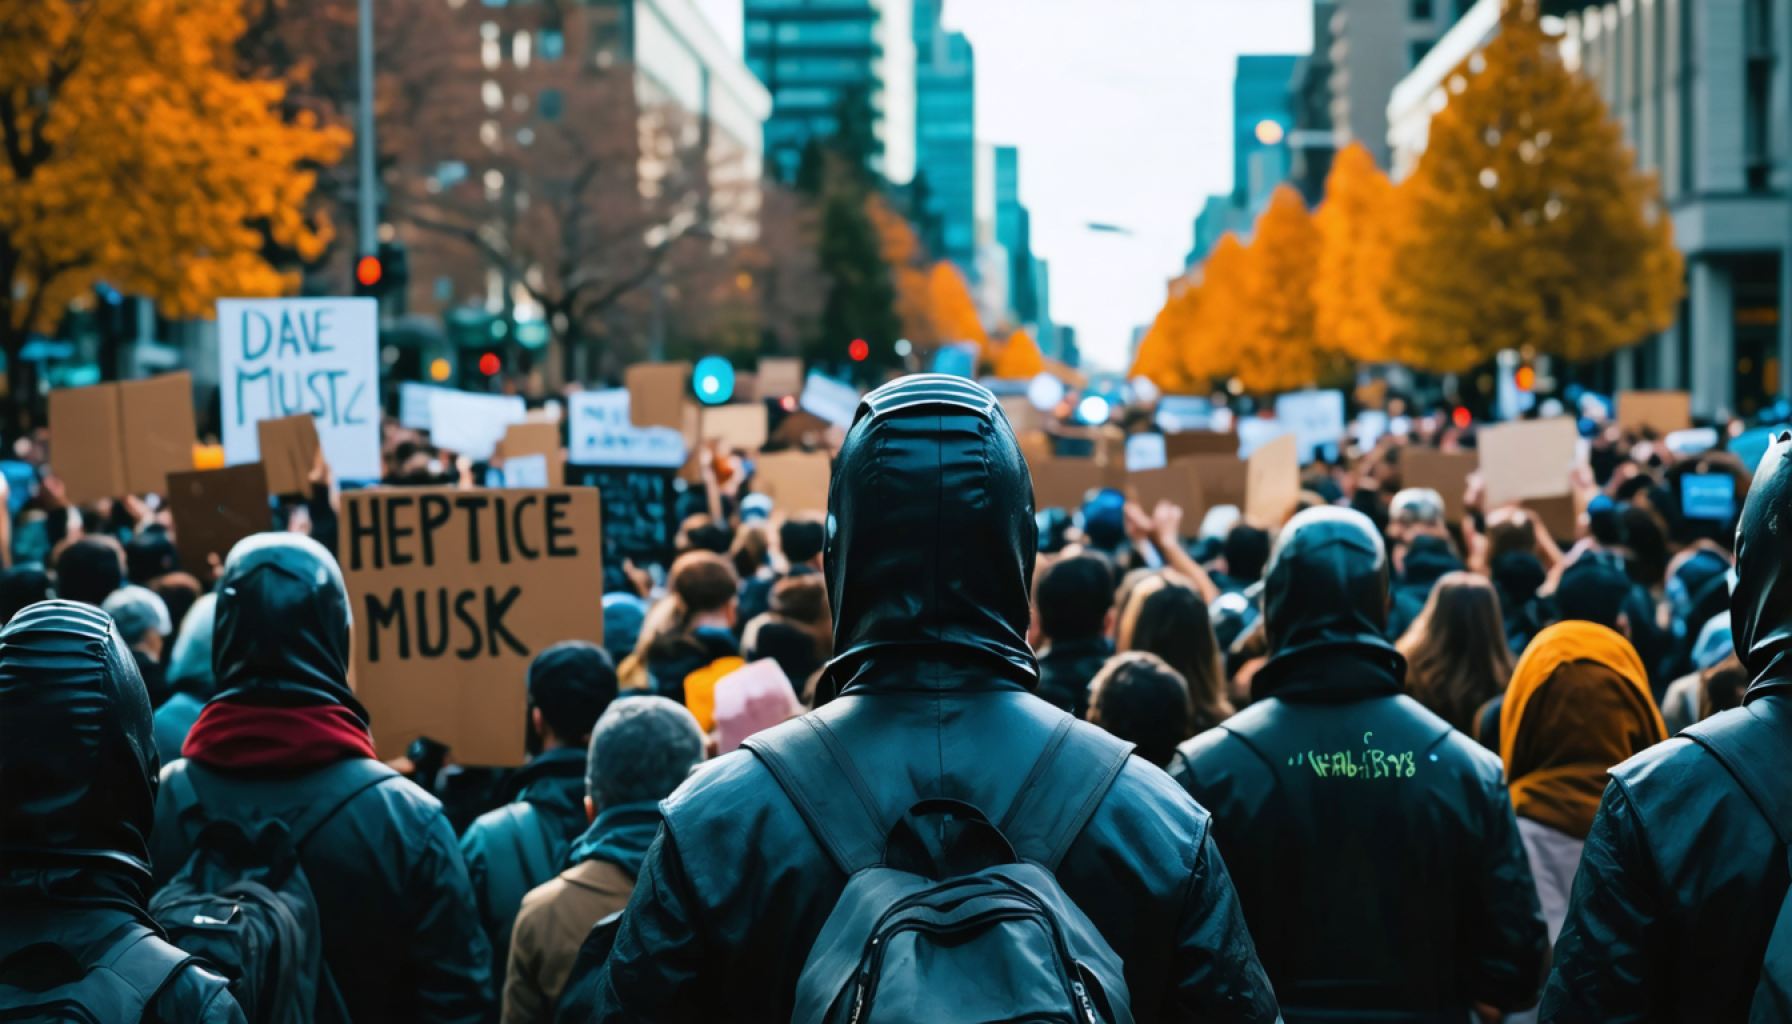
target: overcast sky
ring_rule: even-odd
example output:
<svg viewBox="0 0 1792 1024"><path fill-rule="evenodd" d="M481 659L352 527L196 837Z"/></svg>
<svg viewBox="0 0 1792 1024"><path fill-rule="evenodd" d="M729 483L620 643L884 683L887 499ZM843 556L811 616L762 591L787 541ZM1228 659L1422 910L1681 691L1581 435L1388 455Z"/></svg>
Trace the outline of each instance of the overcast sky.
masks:
<svg viewBox="0 0 1792 1024"><path fill-rule="evenodd" d="M944 22L971 38L977 61L977 131L983 141L1020 146L1021 199L1030 208L1033 252L1051 263L1051 315L1077 328L1085 365L1122 370L1133 326L1151 321L1162 302L1166 280L1179 272L1192 240L1192 221L1206 195L1231 189L1231 95L1235 57L1242 53L1302 53L1311 46L1311 0L946 0ZM1091 220L1128 227L1132 237L1092 233L1085 227Z"/></svg>

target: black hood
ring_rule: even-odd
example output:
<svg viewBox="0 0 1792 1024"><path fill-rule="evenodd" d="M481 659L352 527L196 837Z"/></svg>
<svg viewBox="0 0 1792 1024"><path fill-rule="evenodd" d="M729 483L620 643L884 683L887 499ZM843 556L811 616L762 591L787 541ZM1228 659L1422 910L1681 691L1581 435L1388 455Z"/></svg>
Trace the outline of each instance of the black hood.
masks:
<svg viewBox="0 0 1792 1024"><path fill-rule="evenodd" d="M94 606L50 599L20 610L0 633L0 813L0 863L9 879L37 869L73 868L102 875L129 875L139 887L149 878L148 836L154 819L155 788L159 767L148 695L131 654L109 616Z"/></svg>
<svg viewBox="0 0 1792 1024"><path fill-rule="evenodd" d="M1324 505L1298 513L1283 527L1265 571L1263 597L1266 637L1273 660L1323 650L1353 649L1401 661L1384 635L1389 601L1389 576L1385 545L1371 521L1358 511Z"/></svg>
<svg viewBox="0 0 1792 1024"><path fill-rule="evenodd" d="M262 533L243 540L232 549L218 588L212 662L219 692L215 700L277 704L342 704L367 723L369 717L346 683L350 651L350 608L339 566L327 550L310 538L290 533Z"/></svg>
<svg viewBox="0 0 1792 1024"><path fill-rule="evenodd" d="M1037 685L1038 666L1026 638L1030 615L1029 598L1037 537L1030 476L1005 413L989 390L963 378L934 374L904 376L868 394L861 402L835 464L829 493L825 568L833 615L835 656L828 666L822 696L842 689L873 657L896 656L974 661L1030 688Z"/></svg>
<svg viewBox="0 0 1792 1024"><path fill-rule="evenodd" d="M1731 596L1731 626L1735 649L1752 680L1744 702L1770 692L1792 692L1792 434L1781 434L1767 451L1759 465L1741 514L1735 545L1737 582Z"/></svg>

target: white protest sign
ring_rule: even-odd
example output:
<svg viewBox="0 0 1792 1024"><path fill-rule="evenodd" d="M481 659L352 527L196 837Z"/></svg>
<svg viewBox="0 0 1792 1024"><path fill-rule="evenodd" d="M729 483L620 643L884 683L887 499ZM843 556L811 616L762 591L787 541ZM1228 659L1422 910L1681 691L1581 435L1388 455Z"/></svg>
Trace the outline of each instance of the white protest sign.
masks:
<svg viewBox="0 0 1792 1024"><path fill-rule="evenodd" d="M1279 420L1266 419L1259 417L1237 417L1236 422L1240 459L1246 459L1261 446L1286 434L1292 433L1292 429L1285 423Z"/></svg>
<svg viewBox="0 0 1792 1024"><path fill-rule="evenodd" d="M548 458L544 453L506 458L502 468L502 486L509 488L545 488L550 486Z"/></svg>
<svg viewBox="0 0 1792 1024"><path fill-rule="evenodd" d="M429 430L431 425L430 412L430 396L439 392L453 392L454 389L413 382L401 382L399 386L399 423L405 428L417 430Z"/></svg>
<svg viewBox="0 0 1792 1024"><path fill-rule="evenodd" d="M848 384L834 380L816 372L809 372L800 400L800 406L803 410L831 423L844 428L851 425L861 396L857 390Z"/></svg>
<svg viewBox="0 0 1792 1024"><path fill-rule="evenodd" d="M1137 472L1164 468L1167 464L1167 455L1164 435L1155 433L1136 433L1127 438L1125 450L1126 469L1130 472Z"/></svg>
<svg viewBox="0 0 1792 1024"><path fill-rule="evenodd" d="M520 396L471 393L443 389L432 392L429 397L431 442L435 445L476 460L490 459L510 424L523 422L527 414L526 401Z"/></svg>
<svg viewBox="0 0 1792 1024"><path fill-rule="evenodd" d="M1322 446L1341 443L1345 436L1345 405L1342 393L1335 390L1310 390L1279 395L1275 405L1276 419L1285 424L1294 435L1301 450L1302 461L1310 461L1316 449Z"/></svg>
<svg viewBox="0 0 1792 1024"><path fill-rule="evenodd" d="M1365 410L1360 412L1352 427L1352 434L1359 449L1366 451L1372 448L1389 429L1389 415L1383 410Z"/></svg>
<svg viewBox="0 0 1792 1024"><path fill-rule="evenodd" d="M1163 431L1176 432L1205 429L1221 429L1212 426L1214 411L1212 403L1209 399L1191 396L1165 396L1159 401L1156 412L1156 423Z"/></svg>
<svg viewBox="0 0 1792 1024"><path fill-rule="evenodd" d="M680 431L667 427L638 428L632 425L629 410L629 393L625 388L579 392L570 396L568 403L568 434L569 462L590 465L678 468L685 463L687 455L685 439Z"/></svg>
<svg viewBox="0 0 1792 1024"><path fill-rule="evenodd" d="M225 299L218 302L220 387L225 458L232 465L254 462L259 458L257 422L305 413L313 415L324 455L340 479L376 479L381 475L379 370L377 304L373 299L330 298L326 299Z"/></svg>

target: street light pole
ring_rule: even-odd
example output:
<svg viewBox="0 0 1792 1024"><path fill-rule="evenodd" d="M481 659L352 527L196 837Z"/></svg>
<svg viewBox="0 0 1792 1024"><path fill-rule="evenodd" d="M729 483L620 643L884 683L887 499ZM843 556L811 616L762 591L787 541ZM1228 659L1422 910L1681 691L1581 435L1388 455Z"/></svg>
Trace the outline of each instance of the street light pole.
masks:
<svg viewBox="0 0 1792 1024"><path fill-rule="evenodd" d="M359 166L358 225L357 249L360 256L377 256L377 183L375 179L374 75L372 0L359 0L358 15L358 120L357 135Z"/></svg>

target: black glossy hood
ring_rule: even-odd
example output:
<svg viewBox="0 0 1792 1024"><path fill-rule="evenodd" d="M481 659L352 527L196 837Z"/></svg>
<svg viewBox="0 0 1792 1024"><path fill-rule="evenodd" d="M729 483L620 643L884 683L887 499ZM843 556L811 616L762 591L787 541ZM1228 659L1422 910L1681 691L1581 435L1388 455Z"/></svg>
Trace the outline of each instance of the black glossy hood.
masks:
<svg viewBox="0 0 1792 1024"><path fill-rule="evenodd" d="M297 533L263 533L244 539L232 549L217 591L213 659L219 700L280 704L344 704L366 723L369 717L347 685L351 614L343 579L335 559L320 544Z"/></svg>
<svg viewBox="0 0 1792 1024"><path fill-rule="evenodd" d="M1731 627L1736 652L1752 679L1744 702L1770 692L1792 693L1792 434L1781 434L1766 452L1757 469L1740 517L1735 546L1736 584L1731 596Z"/></svg>
<svg viewBox="0 0 1792 1024"><path fill-rule="evenodd" d="M1358 511L1325 505L1303 511L1291 519L1281 530L1264 575L1263 602L1266 635L1272 659L1326 649L1350 648L1399 657L1384 636L1389 599L1388 561L1383 540L1371 521Z"/></svg>
<svg viewBox="0 0 1792 1024"><path fill-rule="evenodd" d="M107 614L90 605L51 599L23 608L0 633L0 815L0 859L8 874L25 867L72 866L104 873L122 870L147 882L149 870L147 840L154 818L155 787L159 768L148 695L132 656Z"/></svg>
<svg viewBox="0 0 1792 1024"><path fill-rule="evenodd" d="M1029 687L1037 685L1037 662L1026 639L1032 571L1037 541L1030 476L1007 418L990 391L964 378L933 374L903 377L864 396L836 461L829 495L825 568L833 616L836 655L826 673L824 695L842 689L873 657L906 655L978 662Z"/></svg>

